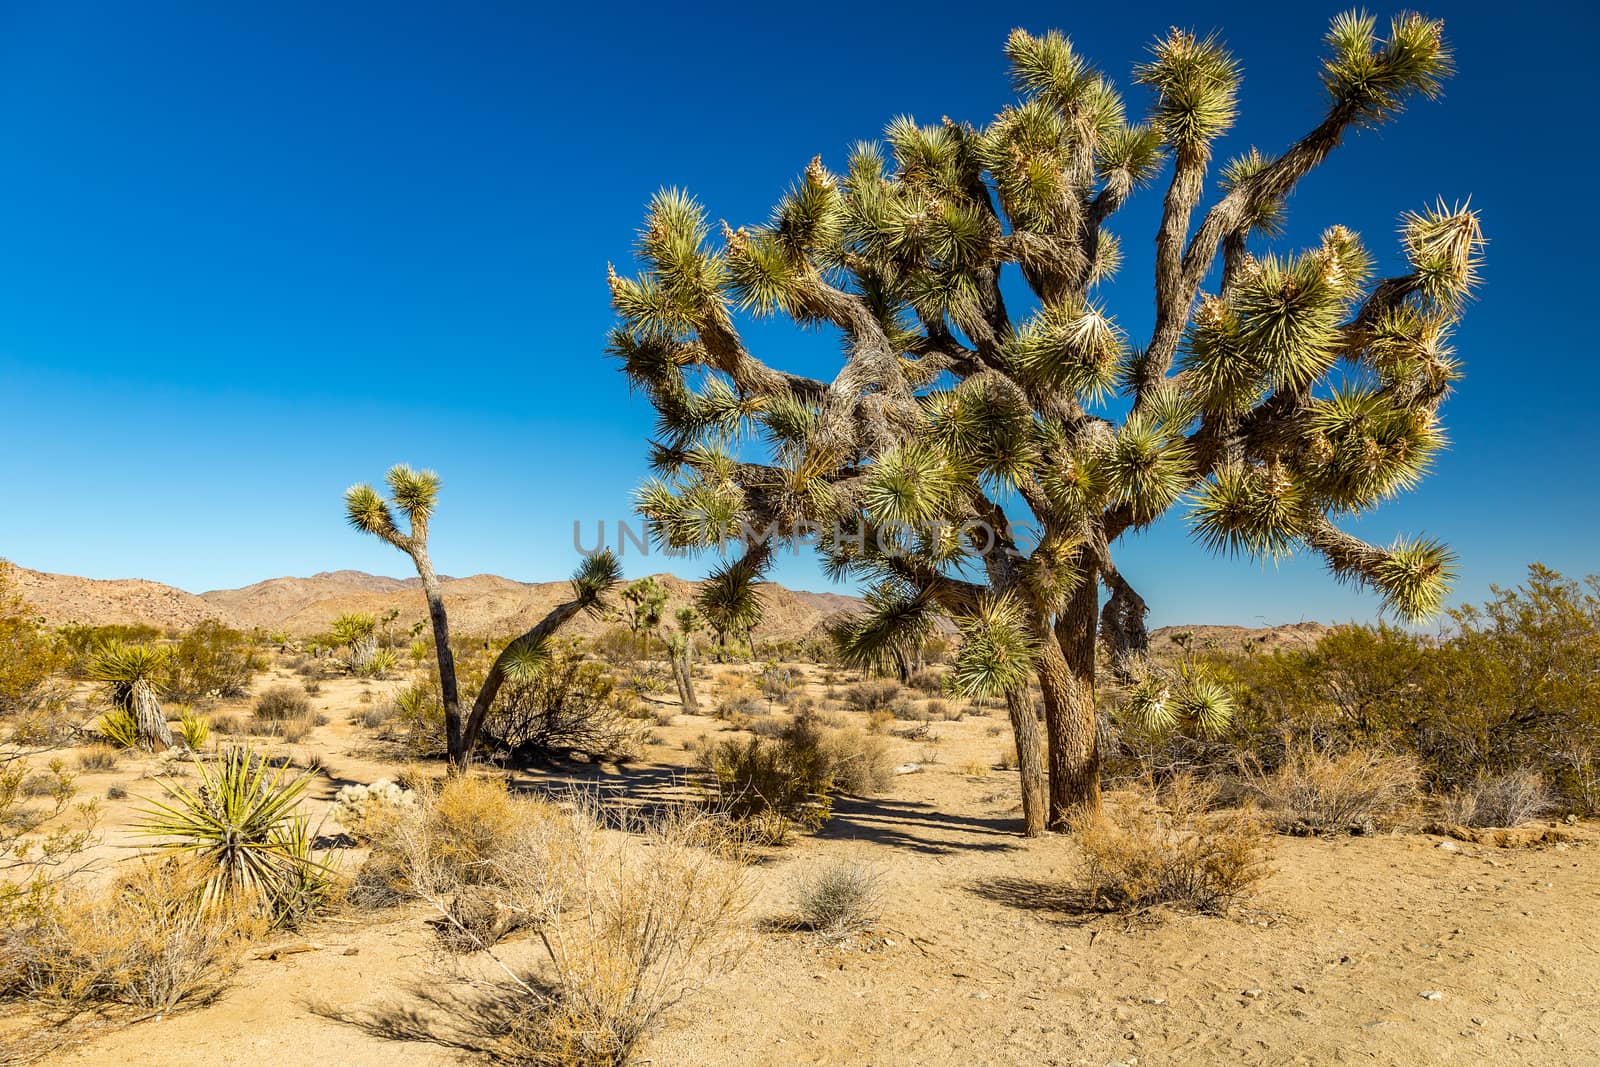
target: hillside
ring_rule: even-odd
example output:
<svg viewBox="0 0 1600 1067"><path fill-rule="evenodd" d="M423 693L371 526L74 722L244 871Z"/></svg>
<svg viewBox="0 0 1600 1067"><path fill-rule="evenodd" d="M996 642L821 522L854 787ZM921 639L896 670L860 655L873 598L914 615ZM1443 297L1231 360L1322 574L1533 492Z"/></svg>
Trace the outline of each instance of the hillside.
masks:
<svg viewBox="0 0 1600 1067"><path fill-rule="evenodd" d="M164 629L186 628L210 617L243 629L285 630L297 636L325 631L333 619L345 612L385 613L398 609L397 628L403 629L427 616L419 582L349 570L267 580L238 589L213 590L198 595L158 583L136 579L98 580L15 568L17 589L49 623L144 623ZM460 633L502 633L529 628L571 593L568 581L526 583L488 574L442 579L453 628ZM856 609L861 601L845 594L797 591L772 583L764 584L767 617L756 636L785 639L814 635L830 617ZM668 575L659 576L669 590L669 612L691 600L696 584ZM608 624L604 619L582 618L573 624L578 633L593 633Z"/></svg>
<svg viewBox="0 0 1600 1067"><path fill-rule="evenodd" d="M240 588L191 593L155 582L136 579L100 580L15 568L17 589L49 623L144 623L164 629L182 629L211 617L243 629L284 630L296 636L324 632L335 617L346 612L386 613L398 609L397 628L404 629L426 617L419 581L344 570L303 577L279 577ZM524 583L492 574L442 579L454 629L463 633L504 633L528 628L569 594L568 582ZM1188 632L1195 649L1237 650L1247 646L1263 651L1308 647L1329 628L1315 621L1272 627L1249 627L1201 624L1164 627L1151 631L1153 652L1175 651L1174 634ZM759 638L793 639L817 634L829 618L860 609L860 598L837 593L794 590L772 583L764 585L768 620L756 631ZM697 584L666 574L657 576L670 589L669 612L690 601ZM578 633L594 633L609 623L586 617L573 624Z"/></svg>

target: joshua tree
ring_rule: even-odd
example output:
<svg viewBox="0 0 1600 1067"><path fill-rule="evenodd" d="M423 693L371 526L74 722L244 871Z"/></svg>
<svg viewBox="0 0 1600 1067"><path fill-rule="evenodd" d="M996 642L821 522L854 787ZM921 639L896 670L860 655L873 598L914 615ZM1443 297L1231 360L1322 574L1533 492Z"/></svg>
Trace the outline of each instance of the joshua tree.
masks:
<svg viewBox="0 0 1600 1067"><path fill-rule="evenodd" d="M369 665L377 651L378 645L376 630L379 622L373 615L364 613L344 613L334 619L330 627L330 634L337 644L348 648L350 652L349 666L352 671L360 673Z"/></svg>
<svg viewBox="0 0 1600 1067"><path fill-rule="evenodd" d="M1348 134L1393 120L1414 97L1435 98L1453 63L1439 22L1402 14L1381 38L1371 17L1349 13L1332 20L1320 78L1327 111L1311 131L1276 154L1252 149L1221 168L1219 193L1202 208L1214 145L1234 124L1240 67L1218 38L1171 30L1132 75L1149 96L1146 122L1129 122L1120 92L1060 35L1014 31L1005 45L1019 99L988 124L892 122L883 148L858 145L841 174L813 158L764 224L713 233L700 204L675 189L654 197L637 247L642 274L610 279L618 322L610 348L659 412L661 431L640 503L658 541L679 547L748 546L736 566L759 575L776 543L814 538L831 570L876 581L877 598L862 640L886 642L935 613L952 616L965 635L954 675L969 693L1006 694L1021 743L1032 722L1019 690L1035 677L1043 691L1049 762L1049 824L1059 826L1099 808L1099 761L1094 694L1097 640L1119 666L1145 646L1145 602L1115 565L1116 543L1180 507L1200 544L1209 550L1268 558L1307 549L1407 618L1431 614L1442 604L1454 557L1432 539L1369 545L1336 525L1417 484L1444 438L1437 410L1459 373L1447 340L1475 281L1482 234L1473 211L1441 205L1402 216L1403 271L1380 281L1357 234L1334 225L1308 250L1267 253L1259 244L1281 233L1287 196ZM1110 220L1137 187L1168 174L1155 254L1153 331L1141 345L1128 340L1107 302L1119 258ZM844 364L830 382L772 368L745 347L738 319L779 315L841 334ZM1014 271L1027 293L1001 282ZM1172 698L1210 700L1210 689Z"/></svg>
<svg viewBox="0 0 1600 1067"><path fill-rule="evenodd" d="M684 711L692 713L698 711L698 702L694 692L692 676L693 644L692 635L702 628L701 615L692 607L686 606L679 609L675 616L677 630L666 637L673 675Z"/></svg>
<svg viewBox="0 0 1600 1067"><path fill-rule="evenodd" d="M719 662L727 662L729 637L750 639L753 630L764 618L764 606L758 585L766 557L746 554L714 569L703 582L696 598L696 605L702 617L717 637Z"/></svg>
<svg viewBox="0 0 1600 1067"><path fill-rule="evenodd" d="M651 634L661 622L668 599L668 590L656 577L650 576L632 582L622 590L621 597L628 605L627 620L630 630L636 637L643 632L646 645L645 651L648 656L648 642Z"/></svg>
<svg viewBox="0 0 1600 1067"><path fill-rule="evenodd" d="M376 536L410 556L422 582L432 624L445 718L448 757L453 767L465 768L470 762L486 714L507 677L532 672L549 659L549 638L579 613L596 610L621 577L617 558L608 551L587 556L572 577L573 598L556 606L536 626L509 642L495 660L463 722L448 620L440 583L428 554L428 528L441 483L436 473L396 464L385 474L391 497L387 501L369 484L357 484L345 492L346 517L353 528ZM405 515L408 531L402 532L393 519L396 507Z"/></svg>
<svg viewBox="0 0 1600 1067"><path fill-rule="evenodd" d="M140 744L153 750L165 750L173 745L173 736L157 699L155 685L165 674L169 665L169 657L165 649L113 641L100 647L88 661L87 676L101 684L104 695L114 708L131 713L137 726Z"/></svg>

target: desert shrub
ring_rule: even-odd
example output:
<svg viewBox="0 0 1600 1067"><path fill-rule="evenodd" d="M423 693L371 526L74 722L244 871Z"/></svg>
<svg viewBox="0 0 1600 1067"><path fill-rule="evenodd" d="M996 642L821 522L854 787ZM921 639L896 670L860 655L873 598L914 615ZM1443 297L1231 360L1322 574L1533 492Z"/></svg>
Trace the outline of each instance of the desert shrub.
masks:
<svg viewBox="0 0 1600 1067"><path fill-rule="evenodd" d="M264 659L252 646L248 636L215 620L208 620L198 624L180 636L173 648L167 662L169 672L162 688L168 698L191 702L240 697L248 691L252 673L265 667Z"/></svg>
<svg viewBox="0 0 1600 1067"><path fill-rule="evenodd" d="M1328 754L1309 745L1289 746L1281 763L1270 772L1248 757L1240 764L1246 790L1259 803L1275 826L1283 832L1309 834L1369 833L1391 821L1417 798L1420 777L1416 761L1408 756L1387 754L1374 750L1354 750L1341 754Z"/></svg>
<svg viewBox="0 0 1600 1067"><path fill-rule="evenodd" d="M701 749L698 756L700 768L706 773L711 791L707 801L714 812L751 826L758 837L772 844L782 844L795 824L811 830L821 826L831 814L832 762L824 750L821 731L803 718L792 722L776 740L753 737L746 740L728 739Z"/></svg>
<svg viewBox="0 0 1600 1067"><path fill-rule="evenodd" d="M331 817L358 840L370 842L381 838L391 825L416 804L416 794L387 779L380 779L368 785L355 784L344 786L335 793Z"/></svg>
<svg viewBox="0 0 1600 1067"><path fill-rule="evenodd" d="M867 929L877 918L881 903L881 890L877 873L862 863L840 860L823 864L803 873L795 880L793 891L796 919L805 928L830 937L840 937Z"/></svg>
<svg viewBox="0 0 1600 1067"><path fill-rule="evenodd" d="M1019 754L1014 741L1001 750L996 760L996 768L1000 770L1011 771L1017 770L1019 765Z"/></svg>
<svg viewBox="0 0 1600 1067"><path fill-rule="evenodd" d="M857 710L871 712L889 708L901 694L901 687L896 681L885 679L874 679L861 682L844 689L843 700L848 707Z"/></svg>
<svg viewBox="0 0 1600 1067"><path fill-rule="evenodd" d="M871 733L882 734L896 719L894 713L886 708L879 708L868 713L867 728Z"/></svg>
<svg viewBox="0 0 1600 1067"><path fill-rule="evenodd" d="M1555 802L1579 810L1594 810L1600 798L1593 772L1600 747L1600 675L1591 666L1600 659L1600 577L1579 583L1534 563L1523 586L1508 590L1496 587L1488 602L1451 611L1453 630L1434 638L1387 627L1341 627L1303 651L1213 657L1230 675L1240 703L1232 742L1269 762L1275 739L1286 732L1334 749L1376 747L1404 751L1416 757L1429 790L1441 795L1469 790L1475 781L1528 769L1541 775Z"/></svg>
<svg viewBox="0 0 1600 1067"><path fill-rule="evenodd" d="M108 771L116 768L120 760L121 752L118 747L103 743L95 743L79 753L78 760L80 769L91 772Z"/></svg>
<svg viewBox="0 0 1600 1067"><path fill-rule="evenodd" d="M781 737L788 727L788 720L774 715L761 715L750 720L747 727L752 733L759 737L775 739Z"/></svg>
<svg viewBox="0 0 1600 1067"><path fill-rule="evenodd" d="M312 854L313 832L298 807L312 776L287 777L287 767L274 767L247 747L238 746L221 753L213 762L197 761L200 783L194 789L180 782L161 781L168 798L150 802L138 831L157 840L158 849L192 859L203 876L196 889L200 903L208 907L226 902L267 918L276 925L292 925L328 899L334 888L334 872Z"/></svg>
<svg viewBox="0 0 1600 1067"><path fill-rule="evenodd" d="M908 681L910 687L928 696L935 696L943 691L943 672L930 669L922 669L912 674Z"/></svg>
<svg viewBox="0 0 1600 1067"><path fill-rule="evenodd" d="M281 722L285 720L306 719L311 715L310 701L303 687L289 684L279 684L271 687L260 694L254 702L252 714L255 719L265 723Z"/></svg>
<svg viewBox="0 0 1600 1067"><path fill-rule="evenodd" d="M201 1001L217 993L237 965L247 940L261 932L261 921L233 908L200 906L197 888L205 879L186 864L141 862L102 893L78 891L46 899L15 922L0 927L0 996L71 1003L100 1002L125 1004L149 1011L166 1011L185 1002Z"/></svg>
<svg viewBox="0 0 1600 1067"><path fill-rule="evenodd" d="M29 606L11 591L10 564L0 559L0 717L29 713L60 697L59 688L52 683L53 676L67 667L71 657L64 644L40 625Z"/></svg>
<svg viewBox="0 0 1600 1067"><path fill-rule="evenodd" d="M484 722L485 743L518 759L564 759L577 752L590 759L623 759L635 756L643 749L643 729L628 715L636 695L619 688L601 664L585 659L575 648L560 649L526 678L514 679L505 684Z"/></svg>
<svg viewBox="0 0 1600 1067"><path fill-rule="evenodd" d="M97 650L109 644L152 644L164 636L160 629L146 624L113 624L101 625L67 624L57 629L57 636L68 659L67 672L77 679L87 677L87 667Z"/></svg>
<svg viewBox="0 0 1600 1067"><path fill-rule="evenodd" d="M536 928L555 981L549 989L522 984L520 1009L500 1051L513 1062L557 1065L630 1063L638 1044L660 1021L665 1012L700 988L708 978L731 970L749 942L743 920L749 897L745 873L703 818L680 811L626 827L643 847L621 847L599 831L600 820L590 806L579 804L560 818L545 822L537 852L545 877L524 881L521 909Z"/></svg>
<svg viewBox="0 0 1600 1067"><path fill-rule="evenodd" d="M412 845L426 862L428 876L441 884L469 885L496 879L523 843L522 837L531 823L549 815L548 803L511 795L504 780L481 777L452 776L435 791L417 793L417 816L402 821L422 837Z"/></svg>
<svg viewBox="0 0 1600 1067"><path fill-rule="evenodd" d="M648 635L630 630L627 626L617 625L608 628L592 639L590 646L595 655L614 666L630 666L648 657Z"/></svg>
<svg viewBox="0 0 1600 1067"><path fill-rule="evenodd" d="M887 709L890 715L897 720L927 722L932 717L925 705L905 696L897 698L890 703Z"/></svg>
<svg viewBox="0 0 1600 1067"><path fill-rule="evenodd" d="M799 672L793 667L784 664L768 662L764 667L759 677L758 683L762 694L770 701L783 701L798 688L800 681Z"/></svg>
<svg viewBox="0 0 1600 1067"><path fill-rule="evenodd" d="M814 724L820 732L822 752L836 791L858 795L871 795L882 791L893 778L887 746L883 738L858 728L830 729Z"/></svg>
<svg viewBox="0 0 1600 1067"><path fill-rule="evenodd" d="M1442 798L1441 807L1444 820L1447 824L1473 827L1515 827L1536 817L1550 808L1550 799L1541 776L1533 771L1521 770L1499 775L1482 775L1465 787L1453 791Z"/></svg>
<svg viewBox="0 0 1600 1067"><path fill-rule="evenodd" d="M1128 804L1108 805L1098 818L1079 827L1076 835L1083 854L1083 878L1094 905L1119 911L1136 911L1161 904L1214 915L1226 912L1266 874L1266 833L1258 817L1247 808L1211 813L1215 787L1182 776L1171 783L1156 803L1141 795Z"/></svg>
<svg viewBox="0 0 1600 1067"><path fill-rule="evenodd" d="M959 710L952 714L950 703L942 699L931 699L924 702L923 709L926 719L944 721L959 720L961 716Z"/></svg>
<svg viewBox="0 0 1600 1067"><path fill-rule="evenodd" d="M392 711L392 706L377 705L365 708L356 713L351 719L355 723L369 729L377 729L383 727L387 722Z"/></svg>
<svg viewBox="0 0 1600 1067"><path fill-rule="evenodd" d="M714 717L725 721L737 723L761 716L767 712L768 705L756 692L740 691L723 696L716 705L713 713Z"/></svg>

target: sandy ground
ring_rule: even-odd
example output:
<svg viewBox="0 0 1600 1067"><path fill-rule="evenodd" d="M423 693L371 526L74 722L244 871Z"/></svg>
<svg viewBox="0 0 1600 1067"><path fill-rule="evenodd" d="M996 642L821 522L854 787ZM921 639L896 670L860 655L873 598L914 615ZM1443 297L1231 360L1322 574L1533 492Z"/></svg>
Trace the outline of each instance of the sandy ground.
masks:
<svg viewBox="0 0 1600 1067"><path fill-rule="evenodd" d="M996 717L931 724L939 742L891 740L896 763L937 758L875 798L841 798L826 829L774 853L751 869L759 891L751 918L760 930L740 967L680 1006L642 1054L654 1064L1125 1064L1578 1064L1600 1062L1600 881L1594 824L1576 828L1573 841L1535 849L1503 849L1412 833L1329 840L1276 838L1273 873L1249 908L1228 919L1155 913L1134 921L1080 912L1071 886L1078 859L1070 837L1019 838L1012 775L969 766L992 762L1006 741ZM424 912L408 907L371 916L344 914L271 943L310 942L314 950L245 962L227 993L209 1005L79 1036L47 1061L64 1065L336 1064L361 1067L489 1062L471 1049L471 992L440 978ZM833 856L860 860L878 872L884 892L882 919L870 934L840 943L764 927L785 914L795 875ZM331 778L318 784L319 804L345 781L369 781L395 772L348 717L368 688L380 700L387 685L333 679L314 701L332 720L290 751L322 753ZM657 788L690 763L682 741L725 727L711 719L679 715L637 765L580 771L576 776L637 793ZM122 783L133 796L113 806L103 855L122 858L133 801L158 793L145 761L79 780L87 794ZM513 940L502 953L511 964L535 960L533 945ZM522 774L519 785L548 784L548 775Z"/></svg>

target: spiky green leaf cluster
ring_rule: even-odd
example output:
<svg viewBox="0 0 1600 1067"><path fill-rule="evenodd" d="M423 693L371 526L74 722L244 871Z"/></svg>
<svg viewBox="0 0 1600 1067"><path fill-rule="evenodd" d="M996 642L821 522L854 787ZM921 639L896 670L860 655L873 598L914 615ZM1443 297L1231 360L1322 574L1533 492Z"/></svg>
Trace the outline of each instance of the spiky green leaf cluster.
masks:
<svg viewBox="0 0 1600 1067"><path fill-rule="evenodd" d="M1026 686L1033 677L1038 650L1038 636L1030 626L1026 609L1018 599L1010 595L986 596L972 614L958 620L961 643L948 683L955 693L973 698L992 698Z"/></svg>

